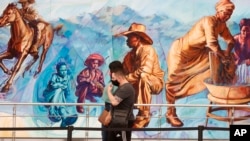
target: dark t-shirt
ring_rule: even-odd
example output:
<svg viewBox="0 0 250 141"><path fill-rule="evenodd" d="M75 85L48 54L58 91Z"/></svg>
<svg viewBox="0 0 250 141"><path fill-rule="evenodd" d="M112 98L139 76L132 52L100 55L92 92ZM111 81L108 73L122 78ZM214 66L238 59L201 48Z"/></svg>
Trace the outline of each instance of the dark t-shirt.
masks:
<svg viewBox="0 0 250 141"><path fill-rule="evenodd" d="M115 109L120 110L128 110L128 114L129 112L131 113L129 117L128 118L129 120L133 120L134 118L133 112L132 111L134 106L135 98L135 91L133 87L130 83L126 83L121 86L120 85L116 91L115 91L114 95L122 99L122 100L117 106L113 107L114 109L115 111Z"/></svg>

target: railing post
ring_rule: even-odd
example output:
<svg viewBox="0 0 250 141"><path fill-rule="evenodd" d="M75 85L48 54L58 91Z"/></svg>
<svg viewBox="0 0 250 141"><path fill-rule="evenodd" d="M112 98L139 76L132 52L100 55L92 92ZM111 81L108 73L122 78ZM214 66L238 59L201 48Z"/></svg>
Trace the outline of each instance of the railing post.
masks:
<svg viewBox="0 0 250 141"><path fill-rule="evenodd" d="M72 132L74 128L73 126L68 126L67 130L68 132L67 137L67 141L72 141Z"/></svg>
<svg viewBox="0 0 250 141"><path fill-rule="evenodd" d="M16 106L18 105L14 104L13 107L13 116L12 114L13 118L13 127L16 127L16 115L17 117L16 112L17 107ZM14 129L12 132L12 141L15 141L16 136L16 132Z"/></svg>
<svg viewBox="0 0 250 141"><path fill-rule="evenodd" d="M203 134L204 126L198 126L198 141L203 141Z"/></svg>

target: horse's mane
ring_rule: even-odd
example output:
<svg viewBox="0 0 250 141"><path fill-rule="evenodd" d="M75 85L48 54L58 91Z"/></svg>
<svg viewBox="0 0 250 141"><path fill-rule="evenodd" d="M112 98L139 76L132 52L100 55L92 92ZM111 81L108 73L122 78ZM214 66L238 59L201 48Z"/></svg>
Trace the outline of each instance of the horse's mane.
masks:
<svg viewBox="0 0 250 141"><path fill-rule="evenodd" d="M17 7L17 3L9 3L5 10L6 12L6 10L12 8L10 9L14 9L20 14L21 14L19 9Z"/></svg>
<svg viewBox="0 0 250 141"><path fill-rule="evenodd" d="M17 3L9 3L6 8L5 7L4 14L7 10L11 9L14 10L18 13L25 24L27 24L23 18L21 14L21 12L19 8L17 7Z"/></svg>

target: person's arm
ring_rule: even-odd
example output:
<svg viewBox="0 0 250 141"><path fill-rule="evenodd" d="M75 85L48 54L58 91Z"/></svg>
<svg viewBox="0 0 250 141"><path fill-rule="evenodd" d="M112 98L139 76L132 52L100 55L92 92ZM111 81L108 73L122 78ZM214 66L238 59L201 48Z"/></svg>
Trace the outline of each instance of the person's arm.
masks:
<svg viewBox="0 0 250 141"><path fill-rule="evenodd" d="M28 11L24 13L23 14L24 18L29 21L36 20L38 20L39 17L37 12L34 8L30 7L29 7Z"/></svg>
<svg viewBox="0 0 250 141"><path fill-rule="evenodd" d="M215 18L211 17L205 17L202 24L204 29L205 39L206 37L206 43L209 48L215 53L223 59L225 58L223 51L222 51L218 41L218 36L216 32L217 24L218 24Z"/></svg>
<svg viewBox="0 0 250 141"><path fill-rule="evenodd" d="M63 88L61 89L65 88L65 85L61 83L56 81L58 76L55 74L53 74L51 79L49 83L49 84L52 89L54 89Z"/></svg>
<svg viewBox="0 0 250 141"><path fill-rule="evenodd" d="M225 52L225 56L230 56L230 54L234 47L235 43L235 41L227 26L225 25L227 24L225 24L223 32L222 31L221 35L227 44L227 48Z"/></svg>
<svg viewBox="0 0 250 141"><path fill-rule="evenodd" d="M110 102L113 106L117 106L122 100L122 99L115 95L114 96L112 92L113 86L112 84L109 84L107 88L107 91L108 97L110 101Z"/></svg>
<svg viewBox="0 0 250 141"><path fill-rule="evenodd" d="M143 46L140 50L139 48L138 57L140 64L137 64L140 66L135 66L137 69L133 72L132 72L127 75L126 76L127 80L130 82L137 81L140 77L141 79L141 74L143 73L152 74L153 66L155 65L153 65L155 60L158 59L155 55L155 51L153 47L151 46Z"/></svg>
<svg viewBox="0 0 250 141"><path fill-rule="evenodd" d="M90 72L88 68L86 68L80 72L77 76L77 83L80 85L87 83L90 83Z"/></svg>
<svg viewBox="0 0 250 141"><path fill-rule="evenodd" d="M95 85L99 90L101 93L103 91L105 86L104 82L104 78L103 74L101 70L96 70L96 75L98 76L98 80L93 82Z"/></svg>

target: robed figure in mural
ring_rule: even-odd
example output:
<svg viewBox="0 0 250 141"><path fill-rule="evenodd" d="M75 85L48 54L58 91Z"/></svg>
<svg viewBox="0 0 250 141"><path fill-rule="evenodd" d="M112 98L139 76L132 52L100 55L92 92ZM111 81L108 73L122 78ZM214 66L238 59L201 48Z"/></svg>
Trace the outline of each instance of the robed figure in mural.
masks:
<svg viewBox="0 0 250 141"><path fill-rule="evenodd" d="M132 50L128 52L124 58L123 63L124 69L126 72L126 77L129 82L134 86L136 93L136 104L151 104L152 94L158 94L162 91L164 83L163 76L164 78L164 72L161 68L158 57L158 55L154 47L152 46L153 42L151 38L146 33L146 26L142 24L138 23L132 23L128 30L114 36L127 36L127 46ZM137 106L138 110L139 110L135 120L133 128L140 128L145 127L149 124L150 120L150 106Z"/></svg>
<svg viewBox="0 0 250 141"><path fill-rule="evenodd" d="M80 103L85 103L86 98L92 102L97 102L97 96L99 99L102 95L105 84L104 83L104 79L103 72L98 68L104 63L104 59L100 54L96 53L92 53L94 54L90 54L85 61L84 64L86 66L77 76L77 83L75 95L78 97L77 102ZM84 109L83 106L79 105L77 105L76 108L79 113L84 113Z"/></svg>
<svg viewBox="0 0 250 141"><path fill-rule="evenodd" d="M68 75L68 71L66 63L62 62L59 62L56 66L56 73L53 73L48 83L46 88L43 92L43 95L46 103L68 103L67 99L71 99L71 85L72 81L70 75ZM77 114L74 113L69 107L70 106L62 105L49 105L51 106L47 106L48 110L48 115L49 119L53 122L61 122L61 127L65 127L69 125L71 125L75 123L77 119Z"/></svg>
<svg viewBox="0 0 250 141"><path fill-rule="evenodd" d="M234 40L226 24L232 14L235 7L233 3L229 0L220 0L216 5L216 14L212 16L205 16L195 23L194 25L184 36L179 38L173 42L168 54L167 59L168 73L168 77L166 83L166 99L169 104L175 104L176 99L188 96L200 92L206 88L203 82L205 79L210 77L209 54L210 51L214 52L222 60L227 60L227 58L230 54L234 46ZM167 122L176 127L183 126L183 122L179 119L176 113L176 108L173 106L169 106L167 109L166 118ZM224 52L221 48L218 41L218 36L221 36L227 44L227 48Z"/></svg>

